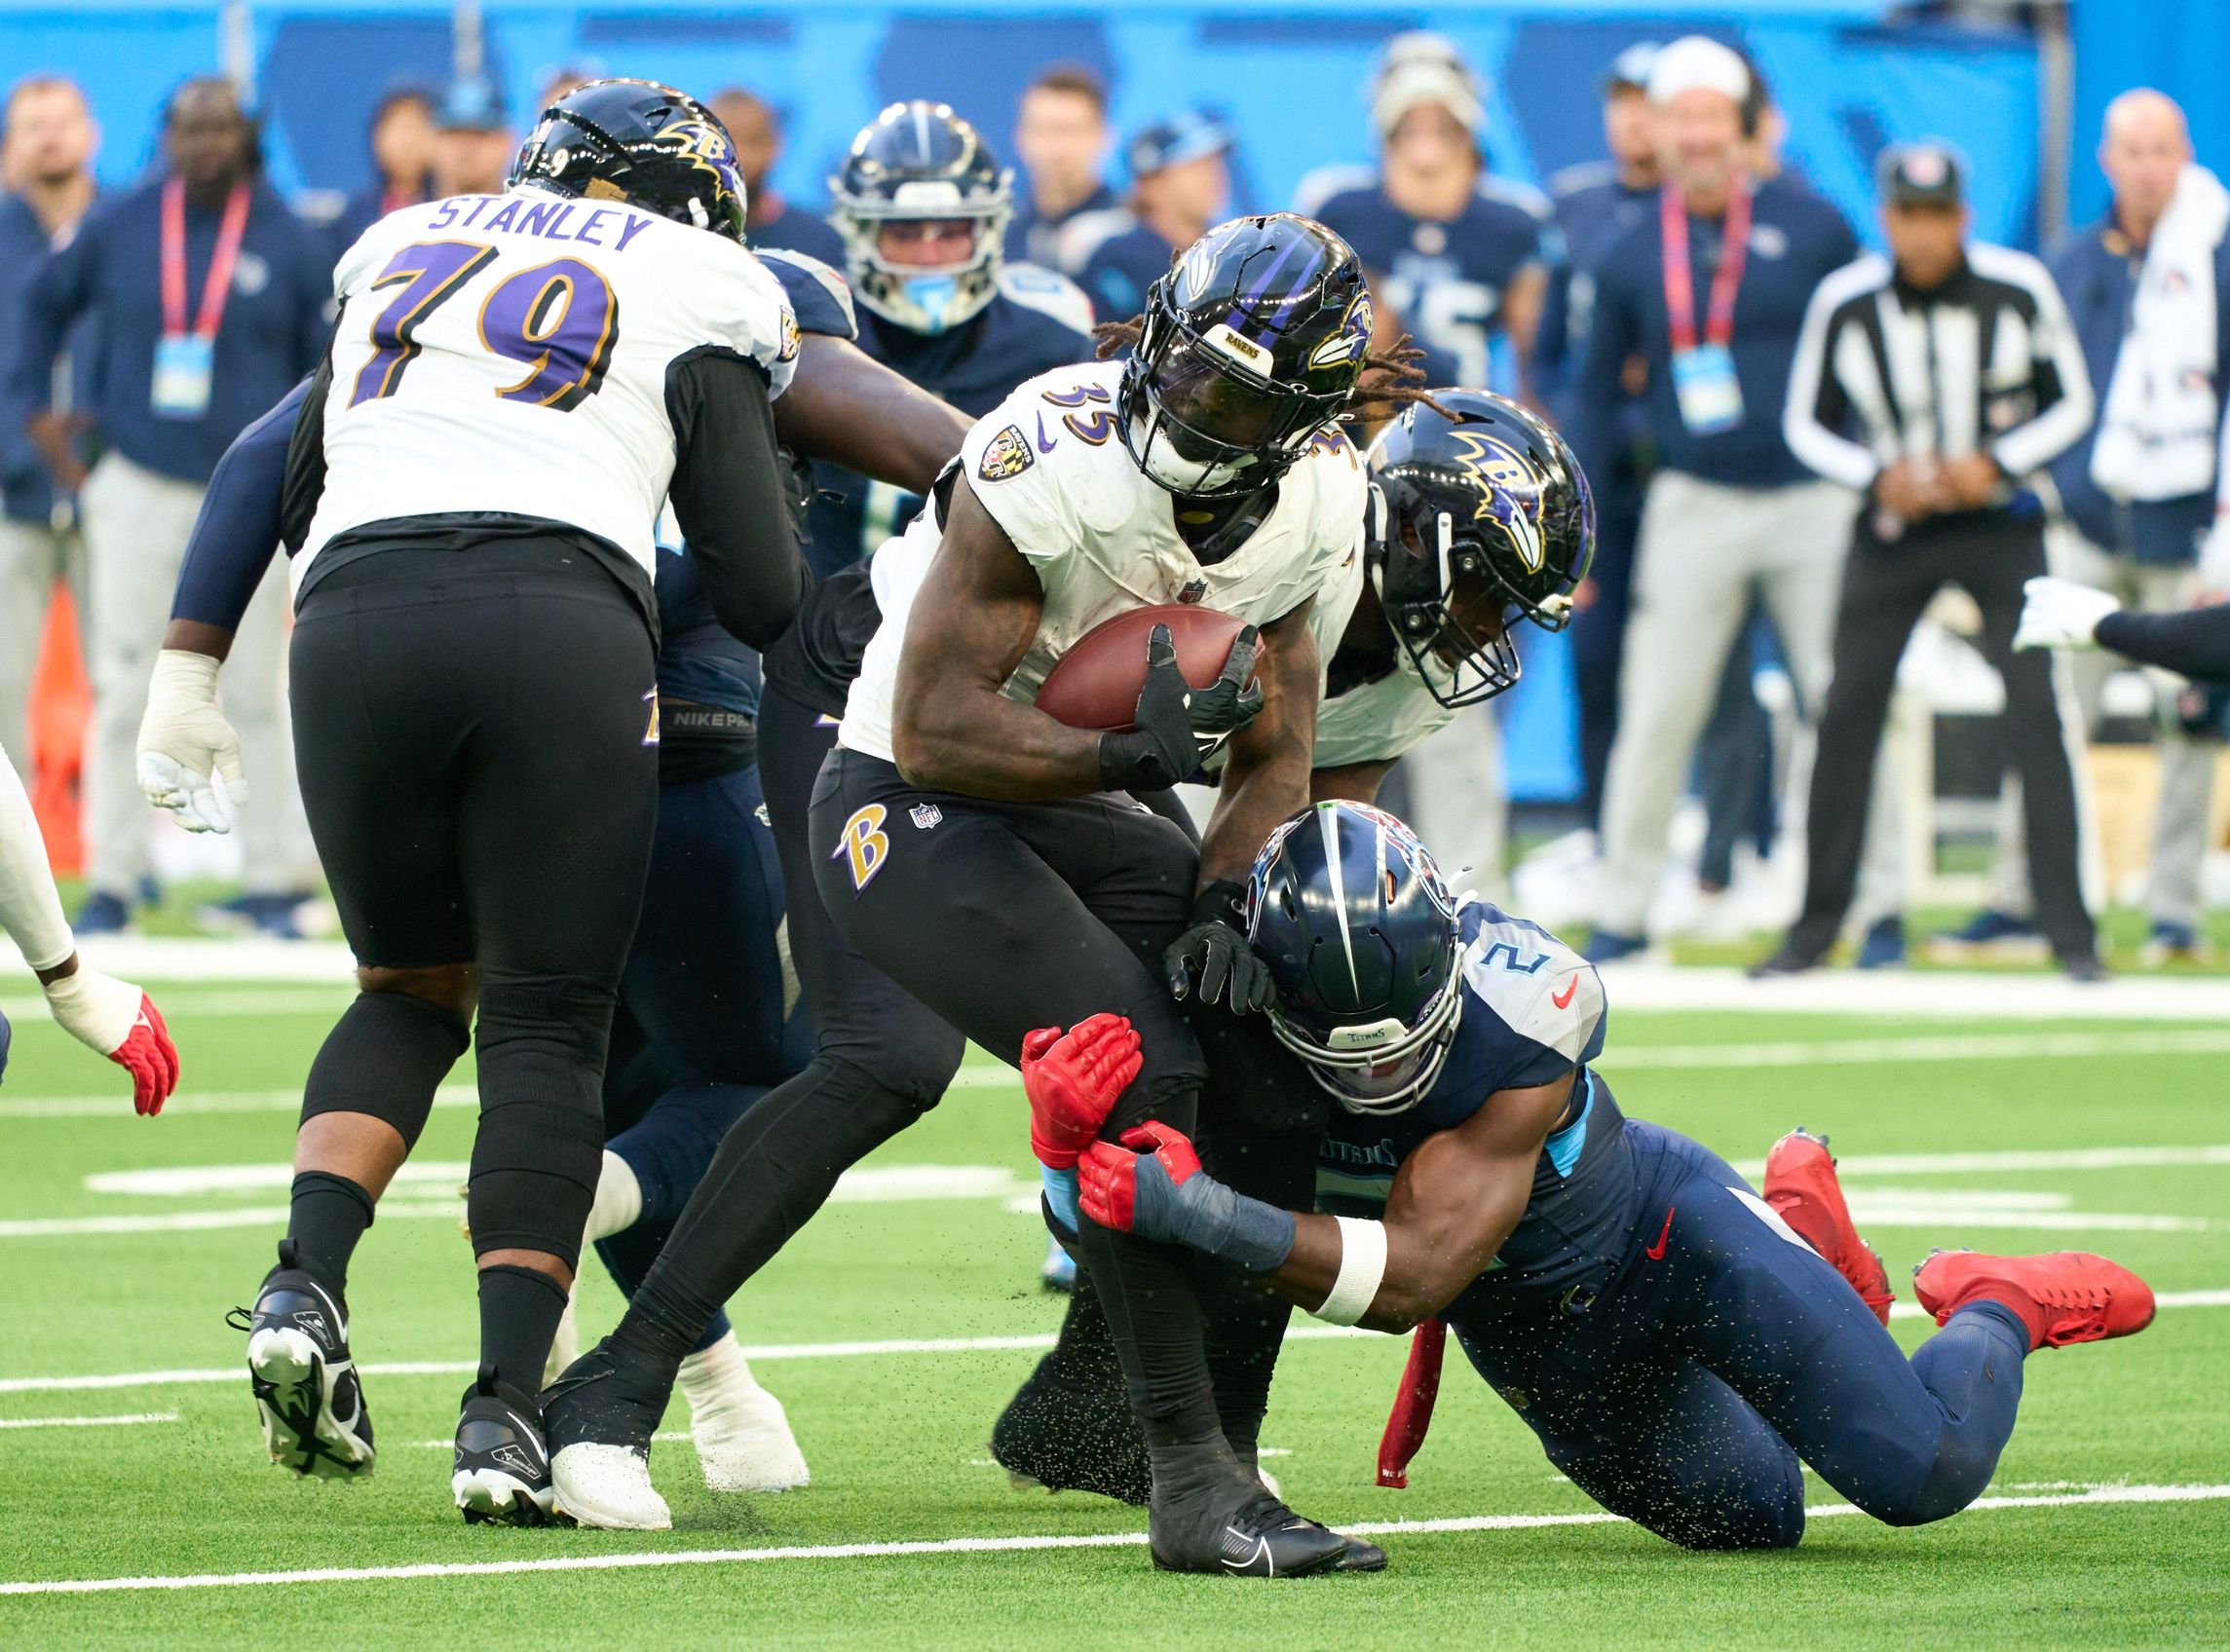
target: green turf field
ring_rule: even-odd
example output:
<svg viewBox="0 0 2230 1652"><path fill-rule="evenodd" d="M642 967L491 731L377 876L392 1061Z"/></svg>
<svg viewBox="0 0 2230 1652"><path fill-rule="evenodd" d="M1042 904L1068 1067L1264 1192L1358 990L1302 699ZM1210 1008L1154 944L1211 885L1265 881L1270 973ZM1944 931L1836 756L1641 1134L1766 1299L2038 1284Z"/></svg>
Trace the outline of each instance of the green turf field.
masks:
<svg viewBox="0 0 2230 1652"><path fill-rule="evenodd" d="M472 1114L462 1091L436 1113L419 1151L427 1176L398 1183L358 1260L351 1304L382 1457L368 1483L296 1483L265 1462L225 1309L250 1299L280 1228L285 1177L129 1179L123 1172L284 1164L295 1087L341 995L319 988L203 985L158 990L184 1053L185 1093L161 1120L134 1119L112 1076L6 988L17 1037L0 1113L0 1646L2138 1646L2230 1642L2230 1088L2223 1028L1615 1013L1605 1070L1629 1111L1685 1129L1741 1162L1794 1123L1833 1131L1860 1217L1901 1283L1931 1244L2105 1250L2142 1270L2172 1303L2139 1338L2038 1356L1989 1507L1912 1532L1827 1515L1794 1554L1690 1557L1622 1523L1581 1520L1592 1505L1554 1476L1527 1432L1453 1354L1434 1430L1404 1493L1372 1486L1375 1446L1405 1347L1384 1337L1314 1335L1288 1345L1265 1438L1293 1503L1331 1522L1442 1522L1386 1536L1386 1573L1265 1586L1153 1574L1136 1512L1087 1497L1017 1493L986 1457L990 1421L1036 1358L1034 1347L835 1350L814 1345L1049 1336L1061 1309L1036 1286L1043 1230L1009 1203L1034 1187L1018 1089L991 1067L871 1163L978 1167L941 1180L946 1195L836 1203L734 1305L762 1380L787 1403L815 1483L778 1498L707 1494L686 1441L661 1443L652 1463L677 1521L665 1535L465 1528L447 1503L447 1442L474 1333L471 1268L446 1162L467 1157ZM25 1581L217 1578L207 1588L22 1594ZM237 1574L429 1567L405 1576L250 1583ZM582 1302L588 1336L617 1317L614 1291L592 1270ZM967 1540L1047 1538L1064 1547L970 1550ZM610 1557L674 1560L641 1566L550 1565ZM1971 1034L1989 1054L1943 1056Z"/></svg>

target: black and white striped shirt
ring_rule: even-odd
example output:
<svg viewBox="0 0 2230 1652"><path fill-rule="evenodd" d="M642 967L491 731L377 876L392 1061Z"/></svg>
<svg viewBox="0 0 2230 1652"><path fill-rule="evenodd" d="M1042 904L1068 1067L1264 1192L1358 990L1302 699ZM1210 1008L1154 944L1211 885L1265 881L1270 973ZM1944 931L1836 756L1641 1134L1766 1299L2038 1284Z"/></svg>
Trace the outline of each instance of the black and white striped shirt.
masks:
<svg viewBox="0 0 2230 1652"><path fill-rule="evenodd" d="M1827 478L1865 490L1881 468L1901 458L1953 459L1984 450L2010 478L2038 470L2080 437L2095 416L2094 395L2077 339L2052 277L2041 261L2018 251L1976 242L1966 247L1966 266L1925 293L1899 282L1892 261L1876 253L1864 256L1823 280L1811 299L1795 350L1784 418L1784 437L1800 460Z"/></svg>

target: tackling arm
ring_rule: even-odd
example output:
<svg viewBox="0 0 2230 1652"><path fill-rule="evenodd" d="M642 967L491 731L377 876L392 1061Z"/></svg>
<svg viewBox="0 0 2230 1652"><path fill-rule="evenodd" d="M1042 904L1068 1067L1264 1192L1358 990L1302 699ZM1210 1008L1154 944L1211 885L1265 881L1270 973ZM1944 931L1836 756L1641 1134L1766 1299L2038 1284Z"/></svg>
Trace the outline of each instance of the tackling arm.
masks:
<svg viewBox="0 0 2230 1652"><path fill-rule="evenodd" d="M1102 788L1101 733L1069 728L1034 707L1006 697L999 692L1027 653L1040 620L1044 595L1037 575L963 476L958 477L947 502L941 543L911 608L898 671L892 742L897 766L911 784L987 798L1031 801L1088 795Z"/></svg>

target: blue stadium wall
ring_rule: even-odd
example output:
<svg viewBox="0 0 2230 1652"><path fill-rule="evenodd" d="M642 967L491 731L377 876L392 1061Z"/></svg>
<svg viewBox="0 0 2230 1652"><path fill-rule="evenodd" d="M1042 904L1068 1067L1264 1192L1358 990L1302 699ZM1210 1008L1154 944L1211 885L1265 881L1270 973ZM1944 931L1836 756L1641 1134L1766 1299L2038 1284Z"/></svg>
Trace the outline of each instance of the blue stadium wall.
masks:
<svg viewBox="0 0 2230 1652"><path fill-rule="evenodd" d="M909 5L825 0L796 6L691 0L484 0L486 60L516 112L527 113L538 82L559 65L659 78L703 94L734 83L753 87L780 109L789 136L776 184L800 204L814 205L850 135L888 100L921 95L946 99L1004 147L1020 90L1037 67L1055 58L1085 61L1106 75L1119 130L1194 103L1221 109L1241 134L1236 172L1240 207L1277 207L1311 169L1371 159L1362 90L1372 54L1389 32L1427 26L1455 36L1491 78L1489 149L1496 171L1537 185L1565 167L1602 155L1595 79L1623 45L1698 29L1740 42L1762 67L1788 113L1790 162L1871 231L1870 169L1883 143L1926 133L1950 138L1975 159L1977 226L1989 239L2033 244L2038 76L2028 38L1894 21L1882 0L1789 0L1749 6L1606 3L1432 6L1296 0L913 0ZM366 179L365 124L372 102L397 80L445 81L451 64L449 7L397 0L263 0L249 13L255 71L273 179L286 190L349 190ZM217 62L218 6L87 0L68 6L0 2L0 65L67 71L91 87L104 131L103 178L125 182L149 164L161 102L177 80ZM1511 792L1521 800L1557 801L1573 795L1569 670L1560 639L1531 643L1524 684L1505 703ZM2164 60L2174 31L2147 25ZM2086 0L2093 16L2135 8Z"/></svg>

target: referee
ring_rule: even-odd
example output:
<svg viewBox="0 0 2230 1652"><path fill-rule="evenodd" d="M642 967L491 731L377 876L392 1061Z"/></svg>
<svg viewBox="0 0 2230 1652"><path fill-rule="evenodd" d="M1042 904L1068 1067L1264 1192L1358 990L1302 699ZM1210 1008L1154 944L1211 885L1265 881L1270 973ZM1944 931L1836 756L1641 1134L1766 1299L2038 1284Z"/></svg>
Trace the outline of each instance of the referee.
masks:
<svg viewBox="0 0 2230 1652"><path fill-rule="evenodd" d="M1947 148L1926 142L1886 150L1877 172L1890 258L1868 254L1826 279L1812 298L1795 355L1784 419L1789 447L1819 473L1866 492L1846 567L1807 813L1808 882L1801 916L1757 975L1791 974L1820 965L1834 941L1853 894L1878 745L1899 661L1913 624L1946 582L1962 585L1983 612L1982 649L2004 682L2009 753L2022 778L2040 925L2068 975L2088 981L2103 974L2082 884L2074 765L2048 656L2012 651L2024 580L2044 571L2043 520L2022 481L2080 437L2095 408L2081 350L2045 266L2022 253L1969 241L1961 161Z"/></svg>

